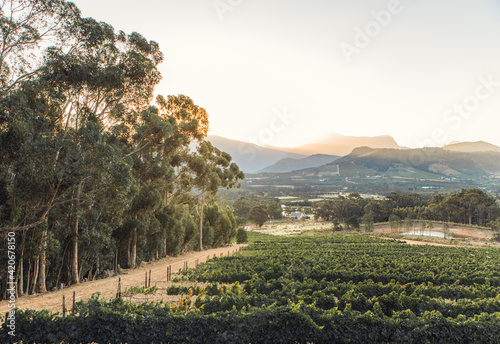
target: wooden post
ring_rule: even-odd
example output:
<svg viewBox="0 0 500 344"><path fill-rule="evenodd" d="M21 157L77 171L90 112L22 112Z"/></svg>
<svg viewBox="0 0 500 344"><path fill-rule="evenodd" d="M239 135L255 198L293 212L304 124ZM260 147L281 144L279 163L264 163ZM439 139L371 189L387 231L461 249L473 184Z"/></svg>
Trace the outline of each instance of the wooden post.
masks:
<svg viewBox="0 0 500 344"><path fill-rule="evenodd" d="M75 308L76 292L77 291L73 291L73 299L72 308L72 312L74 312Z"/></svg>
<svg viewBox="0 0 500 344"><path fill-rule="evenodd" d="M121 277L119 277L118 284L117 292L116 294L116 298L120 298L121 296Z"/></svg>
<svg viewBox="0 0 500 344"><path fill-rule="evenodd" d="M65 317L66 312L65 299L65 295L63 295L62 298L62 307L63 317Z"/></svg>
<svg viewBox="0 0 500 344"><path fill-rule="evenodd" d="M151 284L151 270L149 270L149 275L148 284L148 288L150 288Z"/></svg>
<svg viewBox="0 0 500 344"><path fill-rule="evenodd" d="M6 312L5 315L5 323L7 323L7 320L10 315L10 312Z"/></svg>
<svg viewBox="0 0 500 344"><path fill-rule="evenodd" d="M145 275L145 288L147 288L147 274L148 274L146 270Z"/></svg>

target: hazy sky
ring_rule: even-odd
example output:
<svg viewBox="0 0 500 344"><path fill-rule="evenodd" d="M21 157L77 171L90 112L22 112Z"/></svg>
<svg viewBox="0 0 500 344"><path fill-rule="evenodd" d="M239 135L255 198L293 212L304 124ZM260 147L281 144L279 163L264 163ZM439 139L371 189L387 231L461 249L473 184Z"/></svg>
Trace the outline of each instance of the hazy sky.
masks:
<svg viewBox="0 0 500 344"><path fill-rule="evenodd" d="M315 140L330 132L358 136L392 135L400 145L412 147L423 146L440 146L454 140L466 141L485 140L500 146L500 2L496 0L394 0L388 1L366 0L75 0L82 14L110 24L128 33L137 31L147 38L158 42L166 58L160 69L164 77L157 92L164 95L185 94L207 110L210 116L211 134L265 145L296 146Z"/></svg>

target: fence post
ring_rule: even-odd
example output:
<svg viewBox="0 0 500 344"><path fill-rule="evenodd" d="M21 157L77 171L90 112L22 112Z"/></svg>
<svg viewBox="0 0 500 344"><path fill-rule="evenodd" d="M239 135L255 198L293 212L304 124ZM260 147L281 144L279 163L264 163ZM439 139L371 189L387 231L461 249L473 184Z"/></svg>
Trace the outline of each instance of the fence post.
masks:
<svg viewBox="0 0 500 344"><path fill-rule="evenodd" d="M145 288L147 288L147 279L148 275L147 277L148 274L146 270L145 275Z"/></svg>
<svg viewBox="0 0 500 344"><path fill-rule="evenodd" d="M62 307L63 317L65 317L66 312L65 299L65 295L63 295L62 298Z"/></svg>
<svg viewBox="0 0 500 344"><path fill-rule="evenodd" d="M119 277L118 284L117 292L116 294L116 298L120 298L121 296L121 277Z"/></svg>
<svg viewBox="0 0 500 344"><path fill-rule="evenodd" d="M148 288L150 288L151 284L151 270L149 270L149 277L148 284Z"/></svg>
<svg viewBox="0 0 500 344"><path fill-rule="evenodd" d="M73 291L73 301L72 308L72 312L74 312L75 308L75 307L76 291Z"/></svg>

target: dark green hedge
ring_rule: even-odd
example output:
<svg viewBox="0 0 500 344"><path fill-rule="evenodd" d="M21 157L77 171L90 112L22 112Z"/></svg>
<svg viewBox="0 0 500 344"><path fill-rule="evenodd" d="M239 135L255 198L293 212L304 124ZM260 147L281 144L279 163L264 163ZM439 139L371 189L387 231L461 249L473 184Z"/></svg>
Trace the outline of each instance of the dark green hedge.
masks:
<svg viewBox="0 0 500 344"><path fill-rule="evenodd" d="M5 324L0 332L0 343L20 342L27 343L187 343L406 343L500 343L500 313L478 315L471 317L444 318L439 312L427 312L419 318L409 311L399 312L388 318L379 309L378 314L369 311L363 314L348 310L340 311L336 308L326 311L302 304L283 306L272 306L215 313L206 315L196 312L191 312L187 314L173 313L163 305L148 304L136 306L122 300L106 303L93 299L75 315L61 317L53 315L46 311L18 310L16 314L16 337L9 336Z"/></svg>

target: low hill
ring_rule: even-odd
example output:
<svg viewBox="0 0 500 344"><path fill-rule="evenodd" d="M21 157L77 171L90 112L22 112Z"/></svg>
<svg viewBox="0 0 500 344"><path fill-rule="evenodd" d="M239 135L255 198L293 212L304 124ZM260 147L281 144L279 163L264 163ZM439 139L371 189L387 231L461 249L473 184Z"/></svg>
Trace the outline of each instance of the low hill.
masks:
<svg viewBox="0 0 500 344"><path fill-rule="evenodd" d="M464 142L452 144L447 145L442 147L443 149L451 151L460 152L500 152L500 147L483 141L478 141L476 142Z"/></svg>
<svg viewBox="0 0 500 344"><path fill-rule="evenodd" d="M279 173L290 172L319 166L331 163L340 157L338 156L322 154L316 154L305 158L300 159L292 158L287 158L279 160L278 162L259 171L259 173Z"/></svg>
<svg viewBox="0 0 500 344"><path fill-rule="evenodd" d="M222 137L213 135L209 135L207 139L217 148L230 154L234 162L239 166L241 170L247 173L254 173L275 163L282 159L287 158L301 159L307 157L305 155L287 152L275 149L262 147L255 144L229 139Z"/></svg>

